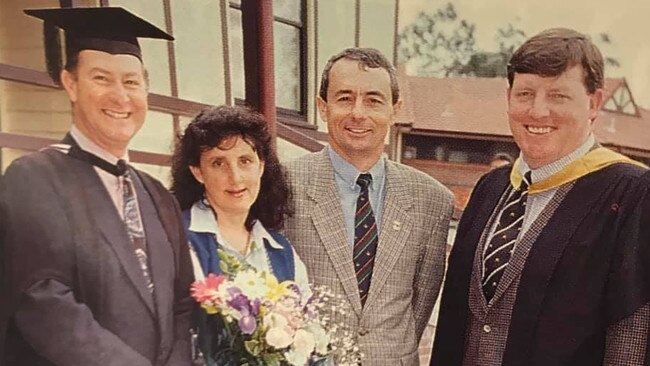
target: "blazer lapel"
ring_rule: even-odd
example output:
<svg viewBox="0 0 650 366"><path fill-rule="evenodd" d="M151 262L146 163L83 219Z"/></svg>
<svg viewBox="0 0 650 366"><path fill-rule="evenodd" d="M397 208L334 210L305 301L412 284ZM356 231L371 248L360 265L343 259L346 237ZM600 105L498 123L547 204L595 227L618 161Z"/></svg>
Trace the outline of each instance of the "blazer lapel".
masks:
<svg viewBox="0 0 650 366"><path fill-rule="evenodd" d="M352 261L352 250L348 241L342 209L331 163L329 159L327 149L323 149L317 157L315 171L311 178L307 194L316 203L311 214L312 221L338 276L343 287L355 312L360 315L362 310L357 281Z"/></svg>
<svg viewBox="0 0 650 366"><path fill-rule="evenodd" d="M502 296L511 285L521 272L526 264L529 253L533 245L537 240L541 232L545 229L548 222L554 213L560 203L561 203L573 184L568 184L559 188L551 200L531 225L529 229L524 234L517 244L507 267L497 287L494 297L495 301Z"/></svg>
<svg viewBox="0 0 650 366"><path fill-rule="evenodd" d="M599 194L584 195L584 192L602 192L611 181L603 178L598 174L592 174L578 180L568 190L566 195L544 227L531 249L522 272L517 298L514 306L511 323L510 334L516 334L518 337L508 337L503 365L520 364L516 362L512 362L514 358L524 355L530 347L535 327L548 286L559 262L574 233L587 214L591 212L597 200L601 198ZM506 352L509 350L518 350L515 352Z"/></svg>
<svg viewBox="0 0 650 366"><path fill-rule="evenodd" d="M87 212L90 218L90 223L98 227L101 234L101 238L113 249L118 259L131 282L137 290L153 317L155 313L153 305L153 300L151 294L147 288L143 275L134 252L134 250L123 223L103 183L91 165L81 162L83 170L76 176L81 180L82 192L86 193L88 202L97 202Z"/></svg>
<svg viewBox="0 0 650 366"><path fill-rule="evenodd" d="M408 191L409 184L398 172L392 162L386 160L386 191L383 206L381 227L368 298L366 303L365 310L376 300L381 292L381 288L392 271L405 246L413 226L413 221L409 212L414 202Z"/></svg>
<svg viewBox="0 0 650 366"><path fill-rule="evenodd" d="M474 254L470 282L470 291L476 291L475 299L478 300L480 307L470 306L471 311L481 318L487 310L487 302L483 293L482 286L483 266L483 250L490 227L494 221L495 215L500 207L504 198L504 192L508 189L509 182L507 179L507 175L502 173L505 178L497 180L504 184L496 189L491 189L483 200L481 207L478 211L479 215L476 219L471 219L471 228L467 235L467 239L462 239L464 242L469 243Z"/></svg>

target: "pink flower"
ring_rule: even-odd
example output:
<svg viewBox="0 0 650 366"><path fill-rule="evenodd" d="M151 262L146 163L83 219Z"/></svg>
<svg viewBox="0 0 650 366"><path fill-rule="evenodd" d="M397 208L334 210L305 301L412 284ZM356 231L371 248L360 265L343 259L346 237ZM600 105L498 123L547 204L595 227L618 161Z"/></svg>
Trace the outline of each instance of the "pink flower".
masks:
<svg viewBox="0 0 650 366"><path fill-rule="evenodd" d="M220 285L225 281L225 276L221 275L216 275L211 273L202 281L197 281L192 284L191 289L191 296L198 302L202 304L211 299L215 294L218 290Z"/></svg>

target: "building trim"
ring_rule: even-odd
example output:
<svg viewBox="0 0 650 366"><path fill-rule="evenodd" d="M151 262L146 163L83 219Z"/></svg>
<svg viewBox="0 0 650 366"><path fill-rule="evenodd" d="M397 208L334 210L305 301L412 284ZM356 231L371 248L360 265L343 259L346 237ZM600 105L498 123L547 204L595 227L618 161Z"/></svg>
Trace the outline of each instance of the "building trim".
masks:
<svg viewBox="0 0 650 366"><path fill-rule="evenodd" d="M354 42L355 47L359 47L360 45L360 30L361 6L360 1L362 0L356 0L355 3L355 44Z"/></svg>
<svg viewBox="0 0 650 366"><path fill-rule="evenodd" d="M398 55L399 39L398 35L399 29L399 6L400 0L395 0L395 6L394 27L394 31L393 54L393 65L397 66L398 60Z"/></svg>
<svg viewBox="0 0 650 366"><path fill-rule="evenodd" d="M0 146L4 148L10 148L31 151L37 151L52 144L58 143L60 140L54 139L3 132L0 132ZM155 165L166 166L171 166L171 156L166 154L155 153L138 150L129 150L129 160L132 162Z"/></svg>
<svg viewBox="0 0 650 366"><path fill-rule="evenodd" d="M313 39L314 47L314 72L313 76L315 81L314 84L314 100L319 94L320 89L319 70L319 43L318 39L319 31L318 12L319 4L319 0L314 0L314 41ZM318 110L314 104L313 113L313 125L318 129Z"/></svg>
<svg viewBox="0 0 650 366"><path fill-rule="evenodd" d="M220 0L221 24L222 42L224 70L224 88L226 104L229 105L234 105L234 101L232 95L232 87L230 63L230 46L229 42L228 15L229 9L228 0Z"/></svg>
<svg viewBox="0 0 650 366"><path fill-rule="evenodd" d="M169 114L189 117L193 117L204 109L212 105L160 94L153 93L149 93L148 100L150 110ZM0 79L12 81L26 84L54 89L60 89L49 77L47 72L0 63ZM323 140L321 134L325 134L321 132L312 130L310 125L304 124L306 128L278 124L277 128L278 136L296 145L311 151L318 151L324 146L316 140ZM280 116L281 120L286 121L288 117ZM303 124L299 122L291 124ZM305 132L307 131L313 131L313 133ZM0 146L4 146L1 141Z"/></svg>
<svg viewBox="0 0 650 366"><path fill-rule="evenodd" d="M47 72L1 63L0 64L0 79L27 84L57 89L58 87L51 79Z"/></svg>
<svg viewBox="0 0 650 366"><path fill-rule="evenodd" d="M419 129L413 128L408 133L404 133L404 135L410 135L433 136L447 138L458 138L474 140L481 140L505 142L514 142L513 137L511 136L498 135L477 133L457 132L449 131L444 131L423 129Z"/></svg>
<svg viewBox="0 0 650 366"><path fill-rule="evenodd" d="M167 42L168 59L170 80L170 89L172 97L178 97L178 90L177 69L175 53L175 47L173 42ZM167 33L173 36L173 26L170 0L163 0L163 7L165 23L165 29ZM174 136L177 136L180 131L180 117L176 114L172 114L173 122L173 126Z"/></svg>
<svg viewBox="0 0 650 366"><path fill-rule="evenodd" d="M625 155L630 155L645 158L650 158L650 151L645 150L636 148L626 147L621 146L614 144L603 143L602 146L618 152Z"/></svg>

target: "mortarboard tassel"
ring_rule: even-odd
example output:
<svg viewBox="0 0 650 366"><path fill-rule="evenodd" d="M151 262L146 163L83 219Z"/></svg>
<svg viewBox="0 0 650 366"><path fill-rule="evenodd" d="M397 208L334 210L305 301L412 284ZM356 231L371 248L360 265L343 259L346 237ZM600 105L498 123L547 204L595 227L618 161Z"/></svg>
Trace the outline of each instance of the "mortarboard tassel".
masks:
<svg viewBox="0 0 650 366"><path fill-rule="evenodd" d="M44 34L45 53L46 65L48 73L52 79L56 84L60 85L60 73L62 70L62 52L60 28L46 21L44 25L43 36Z"/></svg>

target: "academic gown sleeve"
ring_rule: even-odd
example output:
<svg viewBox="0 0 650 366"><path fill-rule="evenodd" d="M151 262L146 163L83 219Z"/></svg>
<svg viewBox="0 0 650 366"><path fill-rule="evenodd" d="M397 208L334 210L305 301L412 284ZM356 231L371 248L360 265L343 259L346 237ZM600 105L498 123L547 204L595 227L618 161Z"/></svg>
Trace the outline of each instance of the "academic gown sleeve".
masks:
<svg viewBox="0 0 650 366"><path fill-rule="evenodd" d="M178 204L170 195L166 195L170 201L169 210L165 213L160 213L167 216L163 220L166 226L172 226L178 229L173 233L169 233L173 240L177 249L176 258L176 265L177 269L176 278L174 284L174 318L175 338L171 354L166 364L169 366L182 366L191 364L191 343L189 330L192 322L192 315L195 308L195 303L190 294L190 289L191 285L194 281L194 274L189 251L189 242L182 221Z"/></svg>
<svg viewBox="0 0 650 366"><path fill-rule="evenodd" d="M633 366L650 364L650 360L646 355L648 345L650 328L650 174L646 174L647 178L642 180L637 193L629 195L630 200L619 208L629 210L621 229L618 241L618 250L613 260L607 291L609 314L608 324L613 324L608 327L605 357L605 365L622 365Z"/></svg>

